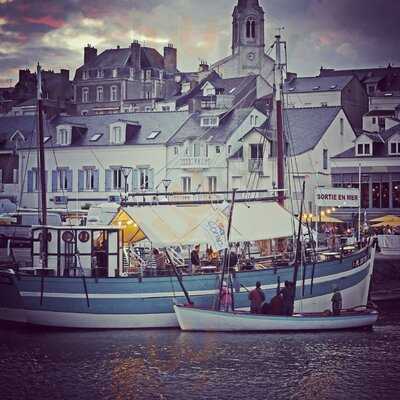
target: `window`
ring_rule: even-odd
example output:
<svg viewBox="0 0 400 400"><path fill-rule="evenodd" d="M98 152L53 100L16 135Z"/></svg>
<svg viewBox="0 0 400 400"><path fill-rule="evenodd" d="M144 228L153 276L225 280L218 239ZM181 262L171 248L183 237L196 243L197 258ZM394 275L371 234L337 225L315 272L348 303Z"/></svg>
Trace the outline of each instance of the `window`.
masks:
<svg viewBox="0 0 400 400"><path fill-rule="evenodd" d="M371 145L368 143L361 143L357 145L357 155L371 155Z"/></svg>
<svg viewBox="0 0 400 400"><path fill-rule="evenodd" d="M390 149L389 154L392 155L399 155L400 153L400 141L398 142L391 142L390 145Z"/></svg>
<svg viewBox="0 0 400 400"><path fill-rule="evenodd" d="M390 199L389 192L389 183L387 182L382 182L381 193L381 208L389 208L389 197Z"/></svg>
<svg viewBox="0 0 400 400"><path fill-rule="evenodd" d="M88 140L91 142L95 142L99 140L102 136L102 134L95 134Z"/></svg>
<svg viewBox="0 0 400 400"><path fill-rule="evenodd" d="M112 71L112 76L113 78L117 78L118 74L118 69L116 68L115 67Z"/></svg>
<svg viewBox="0 0 400 400"><path fill-rule="evenodd" d="M200 143L193 143L193 156L196 157L200 157Z"/></svg>
<svg viewBox="0 0 400 400"><path fill-rule="evenodd" d="M35 192L39 190L39 178L38 171L35 167L35 169L32 169L32 191L36 191ZM29 183L28 181L28 185L29 187ZM28 190L29 192L29 189Z"/></svg>
<svg viewBox="0 0 400 400"><path fill-rule="evenodd" d="M97 87L96 91L97 95L96 98L97 102L102 102L103 100L103 88L104 87L101 86Z"/></svg>
<svg viewBox="0 0 400 400"><path fill-rule="evenodd" d="M117 101L118 99L117 86L113 85L115 86L111 86L110 95L110 100L113 101Z"/></svg>
<svg viewBox="0 0 400 400"><path fill-rule="evenodd" d="M149 170L147 169L139 169L139 181L140 189L143 190L147 190L150 188L149 185Z"/></svg>
<svg viewBox="0 0 400 400"><path fill-rule="evenodd" d="M94 185L95 169L93 168L88 168L84 169L84 190L89 191L94 190Z"/></svg>
<svg viewBox="0 0 400 400"><path fill-rule="evenodd" d="M179 153L179 149L176 145L174 148L174 155L178 155Z"/></svg>
<svg viewBox="0 0 400 400"><path fill-rule="evenodd" d="M340 135L343 135L344 133L344 119L342 118L340 118Z"/></svg>
<svg viewBox="0 0 400 400"><path fill-rule="evenodd" d="M57 138L57 143L60 145L67 145L71 144L71 135L69 130L64 128L60 129L58 129Z"/></svg>
<svg viewBox="0 0 400 400"><path fill-rule="evenodd" d="M162 110L163 112L167 112L171 111L171 110L170 106L162 106Z"/></svg>
<svg viewBox="0 0 400 400"><path fill-rule="evenodd" d="M253 159L263 159L264 151L264 145L262 144L250 144L250 158Z"/></svg>
<svg viewBox="0 0 400 400"><path fill-rule="evenodd" d="M326 102L321 102L321 107L328 107L328 103Z"/></svg>
<svg viewBox="0 0 400 400"><path fill-rule="evenodd" d="M182 177L182 191L185 192L191 192L191 177Z"/></svg>
<svg viewBox="0 0 400 400"><path fill-rule="evenodd" d="M216 154L220 154L221 151L220 146L216 146Z"/></svg>
<svg viewBox="0 0 400 400"><path fill-rule="evenodd" d="M213 193L217 191L217 177L213 176L209 176L211 177L208 177L208 191Z"/></svg>
<svg viewBox="0 0 400 400"><path fill-rule="evenodd" d="M253 18L249 18L246 23L246 37L252 39L254 39L256 36L256 22Z"/></svg>
<svg viewBox="0 0 400 400"><path fill-rule="evenodd" d="M374 124L375 126L376 122L376 117L373 117L372 120L372 124Z"/></svg>
<svg viewBox="0 0 400 400"><path fill-rule="evenodd" d="M86 87L82 89L82 103L88 103L89 101L89 89Z"/></svg>
<svg viewBox="0 0 400 400"><path fill-rule="evenodd" d="M153 132L147 137L147 140L152 140L156 138L161 132L162 131L156 130L155 131L151 131Z"/></svg>
<svg viewBox="0 0 400 400"><path fill-rule="evenodd" d="M228 155L232 154L231 153L232 147L231 145L228 145Z"/></svg>
<svg viewBox="0 0 400 400"><path fill-rule="evenodd" d="M378 117L378 123L379 129L384 130L385 128L385 118L383 117Z"/></svg>
<svg viewBox="0 0 400 400"><path fill-rule="evenodd" d="M62 191L68 190L68 170L64 168L57 170L57 190Z"/></svg>
<svg viewBox="0 0 400 400"><path fill-rule="evenodd" d="M135 72L134 68L131 67L129 71L130 71L130 79L133 79L134 77L134 72Z"/></svg>
<svg viewBox="0 0 400 400"><path fill-rule="evenodd" d="M380 208L381 206L381 183L373 183L372 186L372 207L375 208Z"/></svg>
<svg viewBox="0 0 400 400"><path fill-rule="evenodd" d="M368 85L367 87L367 91L369 95L374 95L375 91L375 85Z"/></svg>
<svg viewBox="0 0 400 400"><path fill-rule="evenodd" d="M88 80L89 78L89 71L85 70L86 71L83 71L82 79L84 80Z"/></svg>
<svg viewBox="0 0 400 400"><path fill-rule="evenodd" d="M151 106L146 106L145 108L145 112L151 112L152 110Z"/></svg>
<svg viewBox="0 0 400 400"><path fill-rule="evenodd" d="M97 72L97 78L103 78L104 76L104 71L102 69L98 69Z"/></svg>
<svg viewBox="0 0 400 400"><path fill-rule="evenodd" d="M145 75L146 80L151 80L151 70L146 70Z"/></svg>
<svg viewBox="0 0 400 400"><path fill-rule="evenodd" d="M113 126L112 129L110 139L110 143L113 144L123 144L122 130L121 126Z"/></svg>
<svg viewBox="0 0 400 400"><path fill-rule="evenodd" d="M328 151L329 150L325 149L323 151L323 169L326 170L328 169Z"/></svg>
<svg viewBox="0 0 400 400"><path fill-rule="evenodd" d="M400 181L392 181L392 207L395 208L400 208Z"/></svg>
<svg viewBox="0 0 400 400"><path fill-rule="evenodd" d="M123 178L122 169L120 168L115 168L113 169L112 170L112 189L115 190L121 190L123 186Z"/></svg>
<svg viewBox="0 0 400 400"><path fill-rule="evenodd" d="M219 124L219 118L217 117L202 117L201 120L201 126L204 127L217 127Z"/></svg>
<svg viewBox="0 0 400 400"><path fill-rule="evenodd" d="M363 182L361 185L361 207L364 208L369 208L369 182Z"/></svg>

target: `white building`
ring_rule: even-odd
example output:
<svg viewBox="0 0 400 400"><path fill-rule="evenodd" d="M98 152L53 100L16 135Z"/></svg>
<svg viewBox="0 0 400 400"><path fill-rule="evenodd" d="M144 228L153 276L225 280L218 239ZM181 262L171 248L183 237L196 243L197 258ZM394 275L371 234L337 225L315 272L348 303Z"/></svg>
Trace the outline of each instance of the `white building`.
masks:
<svg viewBox="0 0 400 400"><path fill-rule="evenodd" d="M66 204L74 210L90 204L118 199L124 191L139 193L153 192L166 176L167 142L187 119L189 114L183 112L116 114L103 116L59 117L49 122L45 130L45 153L48 202L49 207L59 207ZM19 173L22 190L21 207L35 207L38 203L38 181L36 143L34 131L25 137L23 148L19 148Z"/></svg>
<svg viewBox="0 0 400 400"><path fill-rule="evenodd" d="M314 192L317 187L329 187L331 180L331 170L333 165L329 158L350 148L356 136L353 128L348 119L346 114L341 107L321 107L319 108L287 109L284 113L286 139L289 144L287 163L288 176L291 180L292 195L294 202L294 210L298 209L300 205L302 185L304 180L306 182L305 207L306 212L315 212L314 203Z"/></svg>

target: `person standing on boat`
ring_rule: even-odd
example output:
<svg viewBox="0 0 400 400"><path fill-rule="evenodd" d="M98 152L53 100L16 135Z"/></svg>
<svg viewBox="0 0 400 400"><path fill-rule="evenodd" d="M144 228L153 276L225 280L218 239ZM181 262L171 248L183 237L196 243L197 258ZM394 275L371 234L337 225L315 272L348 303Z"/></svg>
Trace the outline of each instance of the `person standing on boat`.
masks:
<svg viewBox="0 0 400 400"><path fill-rule="evenodd" d="M191 257L192 273L195 273L200 271L200 254L199 256L200 250L200 245L196 245L194 249L193 249L191 253Z"/></svg>
<svg viewBox="0 0 400 400"><path fill-rule="evenodd" d="M337 286L335 286L334 289L334 293L331 300L332 304L332 312L334 316L339 316L342 308L342 297L340 292Z"/></svg>
<svg viewBox="0 0 400 400"><path fill-rule="evenodd" d="M281 295L282 293L283 301L283 313L284 315L289 316L293 315L294 305L294 290L293 286L289 281L285 281L285 286L280 292Z"/></svg>
<svg viewBox="0 0 400 400"><path fill-rule="evenodd" d="M261 282L257 280L256 284L256 288L251 291L250 290L249 296L248 296L251 303L250 305L250 309L251 313L257 314L261 314L262 305L265 300L265 296L263 291L261 288Z"/></svg>
<svg viewBox="0 0 400 400"><path fill-rule="evenodd" d="M224 281L222 285L222 287L220 295L220 311L224 311L227 312L232 311L232 295L226 281Z"/></svg>

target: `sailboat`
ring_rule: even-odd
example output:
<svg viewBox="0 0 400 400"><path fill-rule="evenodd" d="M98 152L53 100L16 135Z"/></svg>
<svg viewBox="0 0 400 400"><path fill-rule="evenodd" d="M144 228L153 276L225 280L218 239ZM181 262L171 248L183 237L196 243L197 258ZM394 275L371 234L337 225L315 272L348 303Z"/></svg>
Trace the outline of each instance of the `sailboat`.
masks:
<svg viewBox="0 0 400 400"><path fill-rule="evenodd" d="M46 219L45 179L41 179L42 194L41 198L42 226L32 227L32 250L33 266L29 268L6 268L0 270L0 319L44 326L88 329L151 328L164 328L179 327L173 304L191 301L198 307L211 309L220 290L221 281L218 273L187 275L176 273L165 276L144 277L140 275L134 276L124 276L124 231L118 226L48 226ZM366 247L347 255L341 255L330 261L319 262L315 260L302 266L297 282L295 311L316 312L329 308L333 284L341 290L344 308L351 308L367 303L375 252L374 247ZM151 242L152 246L167 250L175 246L207 245L219 241L210 235L211 226L216 231L227 231L228 219L216 204L204 204L131 206L124 208L137 230L133 237ZM283 193L281 189L278 203L274 200L238 202L232 214L231 242L251 242L293 236L293 216L283 208ZM293 278L294 265L288 264L270 268L237 272L234 278L236 311L249 309L247 293L243 288L253 289L256 281L260 281L267 298L272 298L281 282ZM43 128L40 96L38 103L40 170L44 170ZM283 188L282 176L283 172L281 161L278 183L279 189ZM277 154L283 154L283 135Z"/></svg>

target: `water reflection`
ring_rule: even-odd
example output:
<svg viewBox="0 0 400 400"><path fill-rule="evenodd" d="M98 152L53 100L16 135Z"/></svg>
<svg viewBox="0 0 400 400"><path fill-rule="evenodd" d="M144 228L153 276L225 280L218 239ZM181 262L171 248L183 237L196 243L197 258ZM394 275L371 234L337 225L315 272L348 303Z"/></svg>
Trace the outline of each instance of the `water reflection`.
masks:
<svg viewBox="0 0 400 400"><path fill-rule="evenodd" d="M312 334L244 334L202 334L182 333L177 330L159 331L71 332L30 330L6 326L0 327L0 377L1 399L126 399L220 399L224 397L239 399L392 399L396 398L400 387L400 312L391 310L383 314L380 324L371 332L343 332Z"/></svg>

